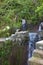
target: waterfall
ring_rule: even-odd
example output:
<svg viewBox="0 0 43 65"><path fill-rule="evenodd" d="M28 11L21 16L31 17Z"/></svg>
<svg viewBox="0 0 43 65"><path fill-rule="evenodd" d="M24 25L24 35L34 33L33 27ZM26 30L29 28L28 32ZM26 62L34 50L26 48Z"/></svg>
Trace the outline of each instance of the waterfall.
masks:
<svg viewBox="0 0 43 65"><path fill-rule="evenodd" d="M28 58L32 57L33 50L36 48L36 43L39 39L38 34L33 32L30 32L29 35L29 43L28 41L29 44L28 49L29 53L28 54Z"/></svg>
<svg viewBox="0 0 43 65"><path fill-rule="evenodd" d="M27 24L26 20L24 19L22 19L22 30L25 31L26 31L28 27Z"/></svg>

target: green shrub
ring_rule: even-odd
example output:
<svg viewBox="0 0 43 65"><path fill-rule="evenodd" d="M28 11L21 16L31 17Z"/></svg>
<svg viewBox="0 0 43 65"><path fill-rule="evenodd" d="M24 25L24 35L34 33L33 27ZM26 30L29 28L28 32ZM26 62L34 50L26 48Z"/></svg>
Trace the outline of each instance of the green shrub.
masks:
<svg viewBox="0 0 43 65"><path fill-rule="evenodd" d="M11 51L12 44L11 41L5 41L7 42L3 43L3 47L1 48L0 49L0 57L2 60L2 65L9 65L8 60L9 55Z"/></svg>

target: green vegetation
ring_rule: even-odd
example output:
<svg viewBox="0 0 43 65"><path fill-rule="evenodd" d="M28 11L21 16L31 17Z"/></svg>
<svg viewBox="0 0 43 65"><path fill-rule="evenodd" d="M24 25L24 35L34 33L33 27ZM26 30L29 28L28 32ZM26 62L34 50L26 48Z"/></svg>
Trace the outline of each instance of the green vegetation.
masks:
<svg viewBox="0 0 43 65"><path fill-rule="evenodd" d="M43 18L43 14L42 16L43 12L43 0L30 0L32 1L28 0L1 0L0 3L0 26L2 26L5 22L5 26L7 24L11 26L14 24L15 24L14 27L16 25L15 22L19 23L21 20L23 16L27 19L28 22L36 22L40 20L40 18Z"/></svg>
<svg viewBox="0 0 43 65"><path fill-rule="evenodd" d="M23 16L27 21L27 22L31 24L31 23L35 25L35 24L41 22L39 21L43 21L43 0L0 0L0 37L5 37L10 35L9 30L6 29L6 30L3 31L3 29L5 29L7 25L8 26L11 28L15 28L14 27L16 28L14 29L19 28L21 27L21 20ZM4 34L5 32L5 36ZM12 31L12 30L11 29L11 31ZM13 30L13 32L14 32L14 31ZM11 34L12 34L12 33L11 32ZM2 36L2 34L3 34L3 35Z"/></svg>
<svg viewBox="0 0 43 65"><path fill-rule="evenodd" d="M0 49L0 55L1 63L0 64L3 65L9 65L8 60L9 54L11 53L11 49L12 45L11 41L5 41L7 42L3 43L3 45Z"/></svg>
<svg viewBox="0 0 43 65"><path fill-rule="evenodd" d="M21 20L24 16L28 23L31 23L35 25L36 23L39 23L40 21L43 21L43 0L0 0L0 37L7 37L10 36L12 33L15 33L15 30L16 28L20 28L21 27ZM26 51L26 49L24 48L24 46L21 47L21 46L20 47L17 47L17 45L15 45L13 46L13 45L11 41L7 41L3 44L2 48L0 47L0 60L1 62L0 62L0 65L9 65L9 61L8 58L12 51L12 48L16 48L17 51L14 51L15 53L14 54L15 54L16 59L15 59L17 63L17 64L14 65L23 65L21 64L22 62L21 61L26 58L24 58L22 59L22 57L25 57L24 55L26 54L26 52L24 52L24 50ZM23 41L23 42L26 42L26 41ZM22 53L24 53L24 55ZM11 61L13 60L14 61L13 59ZM10 64L10 65L12 65ZM23 47L23 48L22 48ZM13 53L12 54L13 54ZM23 56L22 56L23 55ZM13 65L13 64L12 64Z"/></svg>
<svg viewBox="0 0 43 65"><path fill-rule="evenodd" d="M21 26L21 21L22 17L26 17L24 18L26 19L28 23L32 23L35 24L41 22L39 21L43 21L43 0L0 0L0 28L1 30L7 26L20 28ZM1 35L1 34L0 33L0 35Z"/></svg>

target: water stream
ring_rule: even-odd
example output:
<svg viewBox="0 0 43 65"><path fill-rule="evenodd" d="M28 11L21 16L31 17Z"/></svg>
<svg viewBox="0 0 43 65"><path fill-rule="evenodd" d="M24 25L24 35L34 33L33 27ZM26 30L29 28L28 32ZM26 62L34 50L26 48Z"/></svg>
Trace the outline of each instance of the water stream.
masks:
<svg viewBox="0 0 43 65"><path fill-rule="evenodd" d="M29 35L29 40L28 44L29 42L28 49L29 53L28 54L28 58L32 57L33 50L36 48L36 43L39 39L38 34L34 32L30 32Z"/></svg>

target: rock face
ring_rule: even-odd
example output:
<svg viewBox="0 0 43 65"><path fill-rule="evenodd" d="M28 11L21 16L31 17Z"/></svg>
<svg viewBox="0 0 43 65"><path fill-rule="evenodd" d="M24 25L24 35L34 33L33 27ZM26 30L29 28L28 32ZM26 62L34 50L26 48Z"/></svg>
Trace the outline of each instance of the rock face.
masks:
<svg viewBox="0 0 43 65"><path fill-rule="evenodd" d="M26 42L27 39L28 41L28 31L22 31L18 32L18 31L14 33L16 34L13 34L9 37L8 38L4 38L0 39L0 42L5 42L6 40L10 40L14 42L19 44L19 45Z"/></svg>
<svg viewBox="0 0 43 65"><path fill-rule="evenodd" d="M42 30L38 32L39 38L39 40L43 40L43 30Z"/></svg>
<svg viewBox="0 0 43 65"><path fill-rule="evenodd" d="M16 43L20 44L19 45L25 42L25 41L28 37L28 31L19 31L21 32L16 32L16 33L11 35L9 39L15 42Z"/></svg>
<svg viewBox="0 0 43 65"><path fill-rule="evenodd" d="M33 54L32 58L28 59L28 65L43 65L43 40L36 43L36 48L33 52Z"/></svg>
<svg viewBox="0 0 43 65"><path fill-rule="evenodd" d="M29 65L43 65L43 59L32 57L34 58L29 59Z"/></svg>
<svg viewBox="0 0 43 65"><path fill-rule="evenodd" d="M40 50L36 49L35 51L34 49L33 56L35 57L42 58L43 60L43 54L42 50Z"/></svg>
<svg viewBox="0 0 43 65"><path fill-rule="evenodd" d="M39 37L43 37L43 30L42 30L37 33L41 36Z"/></svg>
<svg viewBox="0 0 43 65"><path fill-rule="evenodd" d="M43 50L43 40L36 43L36 48L40 50Z"/></svg>

